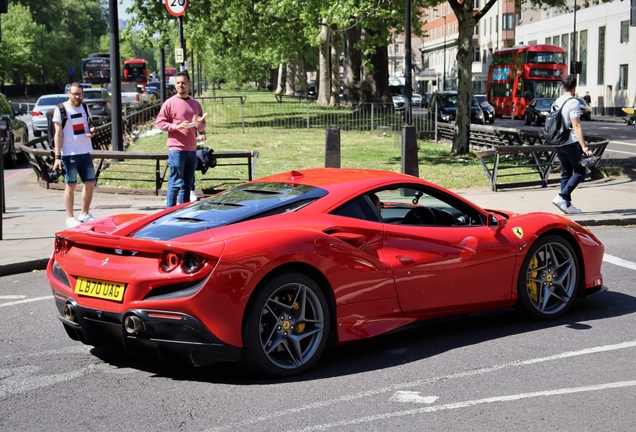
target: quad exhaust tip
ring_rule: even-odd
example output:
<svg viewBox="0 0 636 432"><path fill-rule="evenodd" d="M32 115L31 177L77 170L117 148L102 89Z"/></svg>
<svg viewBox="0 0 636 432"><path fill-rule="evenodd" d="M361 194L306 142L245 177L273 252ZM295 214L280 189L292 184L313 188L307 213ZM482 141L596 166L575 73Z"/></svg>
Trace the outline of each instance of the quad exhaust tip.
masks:
<svg viewBox="0 0 636 432"><path fill-rule="evenodd" d="M66 303L63 308L63 312L64 318L70 321L77 323L77 319L73 305L69 303Z"/></svg>
<svg viewBox="0 0 636 432"><path fill-rule="evenodd" d="M143 321L138 317L134 315L130 315L125 318L124 323L124 327L127 333L132 334L137 334L145 332L145 327Z"/></svg>

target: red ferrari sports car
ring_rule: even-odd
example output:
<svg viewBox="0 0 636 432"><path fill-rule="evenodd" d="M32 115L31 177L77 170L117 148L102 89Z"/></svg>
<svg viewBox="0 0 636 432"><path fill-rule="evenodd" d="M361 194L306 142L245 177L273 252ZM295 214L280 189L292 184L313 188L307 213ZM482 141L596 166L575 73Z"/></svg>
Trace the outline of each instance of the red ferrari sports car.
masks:
<svg viewBox="0 0 636 432"><path fill-rule="evenodd" d="M93 346L122 347L131 354L157 353L161 359L183 359L200 366L220 361L241 360L266 373L283 376L301 373L314 366L327 346L380 335L418 320L516 306L538 319L564 315L576 297L605 291L600 271L605 247L590 231L555 213L518 214L481 208L451 192L419 178L392 172L344 169L311 169L278 174L240 185L199 202L180 205L152 215L120 215L96 220L58 233L47 271L62 325L71 338Z"/></svg>

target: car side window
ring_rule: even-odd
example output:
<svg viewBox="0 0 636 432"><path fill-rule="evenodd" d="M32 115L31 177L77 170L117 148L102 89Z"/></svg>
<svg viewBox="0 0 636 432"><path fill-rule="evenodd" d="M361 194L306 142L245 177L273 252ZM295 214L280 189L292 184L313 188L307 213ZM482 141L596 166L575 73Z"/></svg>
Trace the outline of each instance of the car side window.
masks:
<svg viewBox="0 0 636 432"><path fill-rule="evenodd" d="M373 208L370 200L365 197L365 195L361 195L338 207L338 208L331 212L331 214L363 220L374 221L380 221L375 209Z"/></svg>

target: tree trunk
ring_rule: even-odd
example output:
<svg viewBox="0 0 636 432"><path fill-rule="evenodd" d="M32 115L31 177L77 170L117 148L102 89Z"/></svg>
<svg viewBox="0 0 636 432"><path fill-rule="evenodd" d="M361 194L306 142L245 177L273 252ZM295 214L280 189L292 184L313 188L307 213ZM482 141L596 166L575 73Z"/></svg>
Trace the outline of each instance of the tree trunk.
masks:
<svg viewBox="0 0 636 432"><path fill-rule="evenodd" d="M388 65L388 51L386 46L378 46L373 54L368 59L364 58L361 88L361 102L368 102L392 103L392 101L388 85L389 78ZM371 35L373 30L363 29L360 37L364 39L367 34Z"/></svg>
<svg viewBox="0 0 636 432"><path fill-rule="evenodd" d="M297 54L297 61L298 71L297 76L299 84L300 90L300 94L304 96L308 95L308 89L307 76L305 66L305 59L304 54Z"/></svg>
<svg viewBox="0 0 636 432"><path fill-rule="evenodd" d="M325 18L323 18L321 25L321 30L319 38L320 43L319 50L319 81L318 96L317 103L325 105L329 104L330 82L331 69L330 67L330 28Z"/></svg>
<svg viewBox="0 0 636 432"><path fill-rule="evenodd" d="M278 79L278 70L272 67L269 71L268 75L267 84L267 90L270 91L274 91L276 86L276 83Z"/></svg>
<svg viewBox="0 0 636 432"><path fill-rule="evenodd" d="M337 24L332 24L331 29L331 84L330 105L333 106L340 104L340 68L341 38L342 40Z"/></svg>
<svg viewBox="0 0 636 432"><path fill-rule="evenodd" d="M295 90L296 68L296 63L293 58L289 58L286 66L285 95L291 95L291 96L295 95Z"/></svg>
<svg viewBox="0 0 636 432"><path fill-rule="evenodd" d="M282 94L284 91L285 75L285 71L286 69L285 64L281 62L279 65L278 71L277 84L275 94Z"/></svg>
<svg viewBox="0 0 636 432"><path fill-rule="evenodd" d="M464 4L458 4L455 13L460 23L459 29L457 57L456 57L458 73L458 100L456 121L454 130L452 150L454 154L465 154L469 152L470 139L470 119L472 100L472 63L473 55L472 40L475 23L473 16L472 3L468 2L464 2Z"/></svg>
<svg viewBox="0 0 636 432"><path fill-rule="evenodd" d="M344 100L351 104L356 103L360 101L360 76L362 68L362 53L356 45L360 42L361 31L359 27L352 27L345 31L345 36L346 46L344 64Z"/></svg>

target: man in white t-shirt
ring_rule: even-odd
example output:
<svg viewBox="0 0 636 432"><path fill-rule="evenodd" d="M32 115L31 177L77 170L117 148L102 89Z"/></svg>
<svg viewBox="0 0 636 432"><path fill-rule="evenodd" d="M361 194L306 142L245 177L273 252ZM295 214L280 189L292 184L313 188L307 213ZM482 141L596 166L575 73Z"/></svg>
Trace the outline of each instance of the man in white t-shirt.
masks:
<svg viewBox="0 0 636 432"><path fill-rule="evenodd" d="M563 104L562 114L565 124L571 128L570 137L566 143L556 148L557 155L561 166L561 172L560 193L552 200L553 204L566 214L574 214L581 213L581 210L572 204L571 194L585 176L587 169L580 164L581 155L592 156L593 152L586 145L580 118L580 102L574 97L577 83L575 75L568 75L562 81L563 94L554 102L553 109L559 109Z"/></svg>
<svg viewBox="0 0 636 432"><path fill-rule="evenodd" d="M65 170L65 183L64 200L66 212L66 226L70 228L95 219L90 213L90 206L96 181L94 168L91 155L93 149L91 139L95 134L95 128L91 123L91 118L83 103L83 87L76 82L70 85L67 93L69 100L63 103L65 113L64 122L59 107L55 108L53 118L55 129L54 145L55 149L55 160L53 169L57 171L63 166ZM81 212L78 218L74 218L74 193L76 188L78 174L83 183Z"/></svg>

